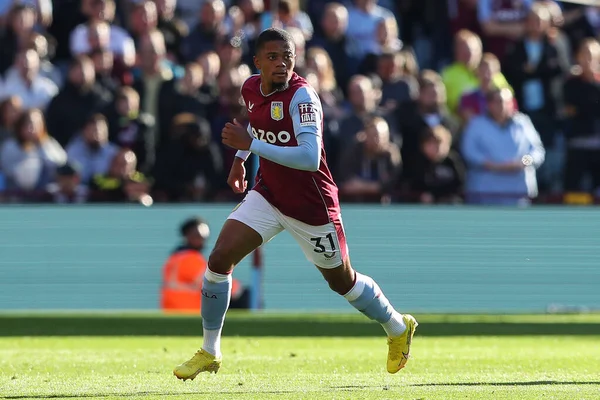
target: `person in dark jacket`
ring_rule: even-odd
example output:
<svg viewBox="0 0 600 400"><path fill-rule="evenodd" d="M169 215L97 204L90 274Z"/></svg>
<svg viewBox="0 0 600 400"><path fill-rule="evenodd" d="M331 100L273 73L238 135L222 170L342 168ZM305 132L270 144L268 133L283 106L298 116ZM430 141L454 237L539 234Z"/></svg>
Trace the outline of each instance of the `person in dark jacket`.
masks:
<svg viewBox="0 0 600 400"><path fill-rule="evenodd" d="M551 86L555 78L564 73L559 60L559 54L555 39L550 36L551 22L551 15L546 7L533 5L526 22L526 36L512 46L507 56L507 60L503 66L507 77L513 87L519 108L530 117L545 146L550 147L553 141L556 129L555 127L556 103L552 93Z"/></svg>
<svg viewBox="0 0 600 400"><path fill-rule="evenodd" d="M439 125L434 127L427 127L421 132L419 140L419 152L410 164L405 166L405 173L403 178L404 196L406 200L428 204L439 203L456 203L461 201L464 178L464 166L457 152L451 149L452 136L444 126Z"/></svg>
<svg viewBox="0 0 600 400"><path fill-rule="evenodd" d="M154 171L155 183L154 190L155 198L159 201L188 201L209 200L215 197L219 191L225 188L226 180L223 170L223 164L218 144L211 141L212 134L209 122L190 113L182 113L174 117L171 140L164 149L160 149Z"/></svg>
<svg viewBox="0 0 600 400"><path fill-rule="evenodd" d="M564 91L566 110L568 117L565 132L567 140L567 146L564 177L564 188L566 192L581 191L593 192L600 190L600 114L599 110L600 98L600 43L595 39L590 38L582 42L577 55L577 65L574 69L572 76L565 82ZM591 187L585 187L582 179L589 175L593 183Z"/></svg>
<svg viewBox="0 0 600 400"><path fill-rule="evenodd" d="M140 112L140 101L139 94L131 87L126 86L119 89L116 96L116 100L114 104L107 113L107 117L109 128L109 140L120 147L130 149L135 153L138 163L138 167L140 172L147 174L151 171L155 161L155 121L153 116L147 113Z"/></svg>
<svg viewBox="0 0 600 400"><path fill-rule="evenodd" d="M66 85L50 102L46 111L48 133L64 146L72 139L75 134L81 130L92 115L104 112L112 101L112 95L96 83L93 61L87 56L81 55L74 59L71 64Z"/></svg>

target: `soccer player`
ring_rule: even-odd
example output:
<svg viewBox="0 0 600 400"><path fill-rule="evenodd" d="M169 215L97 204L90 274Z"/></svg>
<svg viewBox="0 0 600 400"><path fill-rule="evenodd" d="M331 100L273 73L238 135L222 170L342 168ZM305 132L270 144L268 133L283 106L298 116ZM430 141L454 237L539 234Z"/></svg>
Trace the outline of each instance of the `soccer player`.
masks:
<svg viewBox="0 0 600 400"><path fill-rule="evenodd" d="M254 62L261 75L252 75L242 86L242 95L251 121L247 128L237 122L227 123L222 132L222 142L238 151L227 182L236 193L244 193L247 187L244 162L251 152L260 156L260 166L255 185L229 216L222 229L210 257L203 281L201 311L203 322L203 346L191 359L175 368L174 373L180 380L194 379L201 371L218 372L222 362L220 345L222 328L229 303L232 284L231 274L235 266L246 256L284 230L288 231L299 244L308 260L317 266L332 290L345 297L349 303L369 318L380 323L388 336L387 371L394 374L404 367L408 360L412 338L418 324L411 315L397 313L373 279L354 270L351 265L340 212L337 187L328 168L323 143L323 116L320 101L314 89L304 79L293 72L295 63L295 47L290 35L282 29L271 28L262 32L257 39Z"/></svg>

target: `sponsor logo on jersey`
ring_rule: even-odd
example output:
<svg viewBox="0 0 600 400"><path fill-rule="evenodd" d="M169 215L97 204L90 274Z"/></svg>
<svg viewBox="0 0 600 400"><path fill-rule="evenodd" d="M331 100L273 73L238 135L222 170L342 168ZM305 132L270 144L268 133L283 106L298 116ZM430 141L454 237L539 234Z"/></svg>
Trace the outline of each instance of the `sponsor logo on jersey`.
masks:
<svg viewBox="0 0 600 400"><path fill-rule="evenodd" d="M274 101L272 102L271 103L271 116L273 120L278 121L282 120L284 118L283 103L282 101Z"/></svg>
<svg viewBox="0 0 600 400"><path fill-rule="evenodd" d="M254 103L250 102L249 101L248 106L247 108L249 112L252 112L253 106L254 108Z"/></svg>
<svg viewBox="0 0 600 400"><path fill-rule="evenodd" d="M300 122L300 126L306 127L309 126L317 126L317 113L313 104L309 103L300 103L298 106L299 110Z"/></svg>

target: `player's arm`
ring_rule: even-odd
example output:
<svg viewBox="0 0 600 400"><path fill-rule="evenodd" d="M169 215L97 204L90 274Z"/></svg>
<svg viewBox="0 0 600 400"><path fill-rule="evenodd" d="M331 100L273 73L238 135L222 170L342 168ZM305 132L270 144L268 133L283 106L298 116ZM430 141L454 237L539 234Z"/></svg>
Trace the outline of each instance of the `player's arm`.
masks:
<svg viewBox="0 0 600 400"><path fill-rule="evenodd" d="M255 139L254 138L250 147L250 151L266 159L291 168L308 171L318 171L320 163L322 143L321 112L321 106L318 97L315 92L311 89L304 87L297 90L291 102L289 112L293 121L294 133L299 146L284 147L271 144Z"/></svg>

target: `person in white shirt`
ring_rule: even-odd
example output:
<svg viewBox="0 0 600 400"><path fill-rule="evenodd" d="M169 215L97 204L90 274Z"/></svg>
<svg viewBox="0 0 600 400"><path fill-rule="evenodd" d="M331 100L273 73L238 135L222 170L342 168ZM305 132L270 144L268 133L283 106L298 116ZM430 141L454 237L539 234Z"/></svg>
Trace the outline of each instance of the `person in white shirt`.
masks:
<svg viewBox="0 0 600 400"><path fill-rule="evenodd" d="M0 86L0 100L7 98L14 95L19 96L22 100L24 109L37 108L44 110L48 104L57 94L59 89L55 83L40 74L40 59L36 50L29 48L21 51L17 56L14 65L7 71L3 85Z"/></svg>
<svg viewBox="0 0 600 400"><path fill-rule="evenodd" d="M93 49L91 45L89 36L93 36L91 42L97 41L103 44L107 40L106 46L117 55L122 58L124 63L129 66L133 65L135 58L135 46L132 38L126 30L118 26L111 24L115 14L115 4L113 0L83 0L82 5L82 12L89 17L88 22L77 26L72 32L70 36L70 50L73 55L87 54ZM108 35L108 40L103 39Z"/></svg>
<svg viewBox="0 0 600 400"><path fill-rule="evenodd" d="M358 44L357 49L361 54L358 55L363 57L370 53L378 54L380 46L377 35L378 25L382 20L395 18L394 14L388 9L378 6L376 0L354 0L354 5L348 9L349 13L349 22L346 35Z"/></svg>

